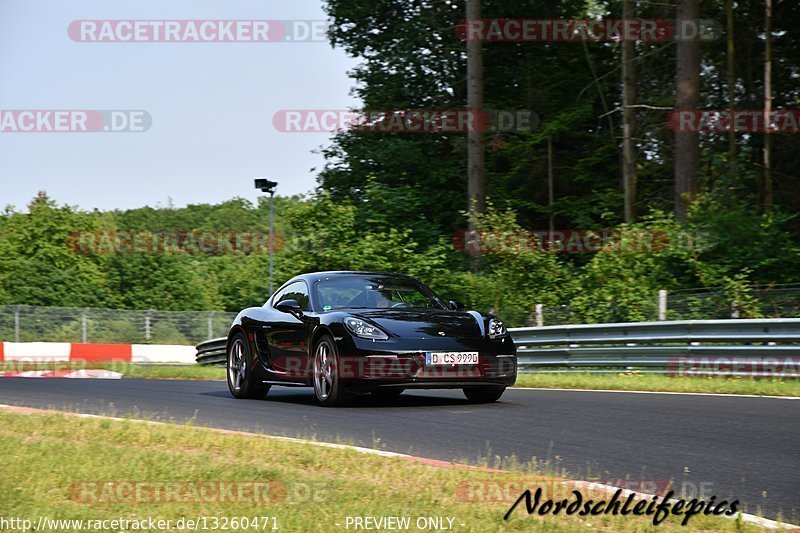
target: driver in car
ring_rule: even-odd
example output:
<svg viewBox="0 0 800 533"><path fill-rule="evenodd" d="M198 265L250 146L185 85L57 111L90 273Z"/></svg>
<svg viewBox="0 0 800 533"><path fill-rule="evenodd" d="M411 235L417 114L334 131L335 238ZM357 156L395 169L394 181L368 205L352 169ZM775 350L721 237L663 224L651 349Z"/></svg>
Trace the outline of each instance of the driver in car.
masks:
<svg viewBox="0 0 800 533"><path fill-rule="evenodd" d="M374 291L373 296L374 308L389 308L393 306L395 302L391 298L387 296L388 291Z"/></svg>

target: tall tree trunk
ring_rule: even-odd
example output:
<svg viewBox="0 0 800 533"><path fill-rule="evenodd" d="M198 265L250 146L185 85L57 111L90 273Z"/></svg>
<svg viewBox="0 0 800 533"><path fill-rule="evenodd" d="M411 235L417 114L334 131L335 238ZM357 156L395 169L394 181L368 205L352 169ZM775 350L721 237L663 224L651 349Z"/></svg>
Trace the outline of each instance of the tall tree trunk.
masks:
<svg viewBox="0 0 800 533"><path fill-rule="evenodd" d="M727 88L730 118L734 116L735 108L735 86L736 82L735 73L734 25L733 8L733 0L726 0L727 30ZM731 127L728 133L728 163L731 173L735 178L738 170L736 148L736 133L735 128Z"/></svg>
<svg viewBox="0 0 800 533"><path fill-rule="evenodd" d="M623 184L624 206L624 219L627 224L633 222L635 216L634 207L636 199L637 180L636 151L633 136L636 129L636 115L633 107L636 101L636 53L634 41L626 40L622 42L622 86L623 116ZM635 17L636 9L635 0L623 0L623 19L631 19Z"/></svg>
<svg viewBox="0 0 800 533"><path fill-rule="evenodd" d="M764 120L765 126L763 156L764 175L763 177L764 183L763 187L764 195L764 199L763 203L765 211L771 211L773 202L773 185L771 164L772 156L772 146L771 123L770 116L772 109L772 0L766 0L765 15L765 49L764 72Z"/></svg>
<svg viewBox="0 0 800 533"><path fill-rule="evenodd" d="M548 227L550 234L548 237L552 241L554 228L554 215L553 211L554 201L554 161L552 136L548 134L547 141L548 167L547 177L548 193L548 202L549 216Z"/></svg>
<svg viewBox="0 0 800 533"><path fill-rule="evenodd" d="M470 130L468 134L468 199L470 212L484 213L486 204L484 146L482 132ZM467 39L466 45L467 51L467 105L475 116L483 111L483 90L482 39ZM472 20L481 18L481 0L466 0L466 19ZM472 221L470 216L470 229L474 229L472 225Z"/></svg>
<svg viewBox="0 0 800 533"><path fill-rule="evenodd" d="M675 213L677 220L686 220L689 204L694 200L698 192L699 148L699 138L698 133L677 130L675 134L675 160L674 190ZM696 35L688 40L685 35L677 43L676 109L697 109L699 102L700 59L699 40ZM698 0L677 0L677 15L678 31L682 30L686 22L697 27L699 14Z"/></svg>

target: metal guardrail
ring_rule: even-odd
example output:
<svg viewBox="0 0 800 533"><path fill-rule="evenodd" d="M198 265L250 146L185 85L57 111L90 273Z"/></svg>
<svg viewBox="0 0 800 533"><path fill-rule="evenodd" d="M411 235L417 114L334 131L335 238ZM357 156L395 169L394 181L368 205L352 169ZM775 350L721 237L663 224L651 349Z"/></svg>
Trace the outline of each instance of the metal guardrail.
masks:
<svg viewBox="0 0 800 533"><path fill-rule="evenodd" d="M227 338L223 337L202 342L197 345L196 363L205 365L212 364L226 364L226 352Z"/></svg>
<svg viewBox="0 0 800 533"><path fill-rule="evenodd" d="M552 326L509 329L518 349L519 366L523 372L617 372L621 369L638 369L642 372L675 373L707 375L775 376L779 367L781 377L799 377L800 345L800 319L740 319L730 320L675 321Z"/></svg>
<svg viewBox="0 0 800 533"><path fill-rule="evenodd" d="M765 376L800 377L800 319L734 319L722 320L622 323L513 328L509 330L518 350L518 364L521 372L583 372L600 373L634 369L640 372L679 373L702 375ZM197 362L201 364L225 364L225 338L210 340L197 345Z"/></svg>

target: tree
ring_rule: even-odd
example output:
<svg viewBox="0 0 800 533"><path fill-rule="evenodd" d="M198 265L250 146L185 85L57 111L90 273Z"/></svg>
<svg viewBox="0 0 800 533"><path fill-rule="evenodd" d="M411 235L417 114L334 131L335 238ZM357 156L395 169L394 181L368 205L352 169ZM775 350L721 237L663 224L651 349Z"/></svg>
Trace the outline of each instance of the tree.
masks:
<svg viewBox="0 0 800 533"><path fill-rule="evenodd" d="M772 209L773 199L772 156L772 127L770 118L772 110L772 0L765 0L765 45L764 68L764 114L766 126L765 125L763 154L764 176L764 208L767 212Z"/></svg>
<svg viewBox="0 0 800 533"><path fill-rule="evenodd" d="M636 126L636 119L634 107L636 100L636 51L634 41L626 40L621 43L622 55L622 75L623 139L623 185L624 207L624 219L627 224L633 222L634 216L634 205L636 201L637 173L637 159L634 137ZM636 13L635 8L635 0L623 0L623 19L633 19Z"/></svg>
<svg viewBox="0 0 800 533"><path fill-rule="evenodd" d="M467 168L468 190L468 209L477 213L484 213L486 205L485 168L483 134L480 129L473 129L467 133L468 141ZM467 55L467 108L476 115L484 111L484 88L482 40L467 35L466 49ZM466 0L466 12L467 22L481 20L481 0Z"/></svg>
<svg viewBox="0 0 800 533"><path fill-rule="evenodd" d="M81 232L90 233L99 229L99 217L92 214L83 213L69 206L58 206L45 192L41 192L29 203L27 214L8 210L4 215L3 231L0 235L0 294L3 304L15 304L65 306L113 306L119 303L115 293L109 288L106 258L83 254L74 244L76 236Z"/></svg>
<svg viewBox="0 0 800 533"><path fill-rule="evenodd" d="M686 220L689 204L695 199L699 190L698 177L700 158L699 136L697 132L675 130L675 164L674 197L676 217L680 220ZM677 64L675 109L680 110L697 110L699 105L700 67L700 44L697 36L688 38L684 35L677 42ZM697 27L699 20L698 0L677 0L676 12L678 29L692 26Z"/></svg>

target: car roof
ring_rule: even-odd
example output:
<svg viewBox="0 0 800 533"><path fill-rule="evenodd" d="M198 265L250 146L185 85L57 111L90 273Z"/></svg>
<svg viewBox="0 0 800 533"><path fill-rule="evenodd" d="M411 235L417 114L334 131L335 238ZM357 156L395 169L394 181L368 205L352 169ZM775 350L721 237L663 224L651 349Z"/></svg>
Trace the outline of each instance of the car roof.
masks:
<svg viewBox="0 0 800 533"><path fill-rule="evenodd" d="M300 274L292 278L292 280L298 280L303 279L307 281L315 281L323 278L327 278L354 275L375 275L401 277L411 279L416 279L408 275L396 273L377 271L367 271L356 270L352 271L324 271Z"/></svg>

